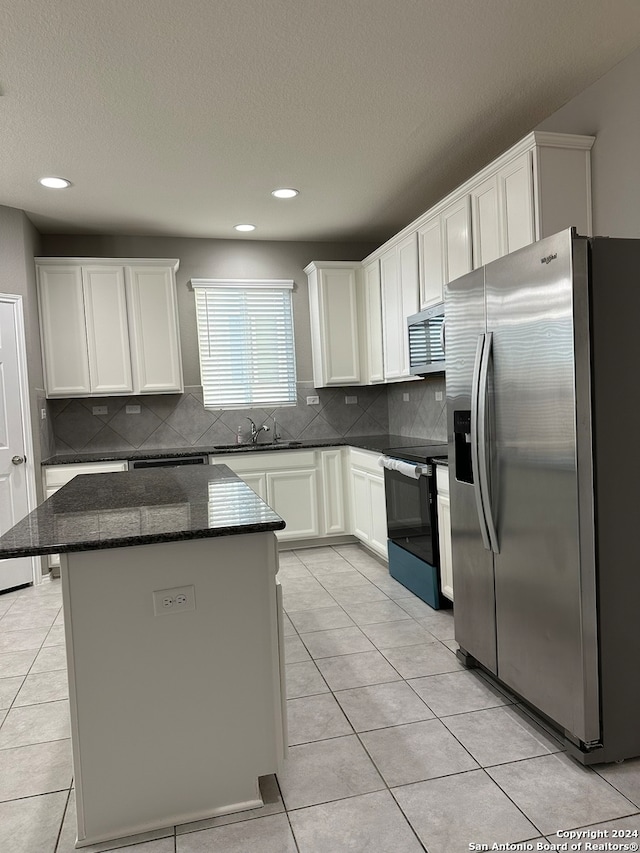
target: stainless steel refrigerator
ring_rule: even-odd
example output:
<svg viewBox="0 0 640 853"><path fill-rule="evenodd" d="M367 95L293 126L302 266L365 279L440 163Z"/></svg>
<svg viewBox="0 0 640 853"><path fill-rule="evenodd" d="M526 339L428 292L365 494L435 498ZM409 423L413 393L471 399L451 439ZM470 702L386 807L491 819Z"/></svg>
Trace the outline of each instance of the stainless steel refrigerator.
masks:
<svg viewBox="0 0 640 853"><path fill-rule="evenodd" d="M451 282L446 289L446 373L450 472L455 632L460 657L469 665L479 664L555 725L564 737L569 752L587 764L640 755L640 412L637 376L640 370L640 240L579 237L570 229L536 243Z"/></svg>

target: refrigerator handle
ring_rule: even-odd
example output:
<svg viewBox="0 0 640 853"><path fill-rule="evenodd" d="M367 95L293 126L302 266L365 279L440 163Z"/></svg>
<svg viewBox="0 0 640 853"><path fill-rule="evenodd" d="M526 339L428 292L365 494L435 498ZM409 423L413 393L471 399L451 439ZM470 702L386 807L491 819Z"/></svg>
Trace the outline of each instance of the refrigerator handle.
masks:
<svg viewBox="0 0 640 853"><path fill-rule="evenodd" d="M478 336L476 353L473 372L471 404L471 458L473 487L479 524L484 547L487 551L491 549L483 505L479 473L478 409L479 405L479 396L480 374L483 353L485 345L485 334Z"/></svg>
<svg viewBox="0 0 640 853"><path fill-rule="evenodd" d="M488 375L488 369L492 351L493 337L492 333L487 333L485 337L485 344L483 349L478 387L478 453L479 459L478 476L481 496L491 549L495 554L499 553L498 537L493 516L489 481L487 435L486 425L487 421Z"/></svg>

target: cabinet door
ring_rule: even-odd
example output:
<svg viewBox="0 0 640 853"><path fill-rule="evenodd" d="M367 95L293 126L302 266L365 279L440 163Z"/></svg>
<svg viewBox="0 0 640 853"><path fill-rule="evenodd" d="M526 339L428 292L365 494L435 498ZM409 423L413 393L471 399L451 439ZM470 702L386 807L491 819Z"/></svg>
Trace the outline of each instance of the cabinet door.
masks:
<svg viewBox="0 0 640 853"><path fill-rule="evenodd" d="M398 249L394 246L380 257L382 317L384 344L384 373L385 379L401 378L403 374L403 351L400 321L401 315L401 298Z"/></svg>
<svg viewBox="0 0 640 853"><path fill-rule="evenodd" d="M445 281L449 282L469 272L472 268L470 199L466 196L444 210L441 215L442 223L442 240L445 271Z"/></svg>
<svg viewBox="0 0 640 853"><path fill-rule="evenodd" d="M322 535L335 535L346 532L346 517L344 496L343 461L343 454L341 449L321 451L323 515Z"/></svg>
<svg viewBox="0 0 640 853"><path fill-rule="evenodd" d="M317 387L359 384L361 380L359 350L357 278L355 269L324 269L320 267L317 271L317 275L310 279L310 303L312 323L318 327L313 339L319 343L313 348L314 364L314 383Z"/></svg>
<svg viewBox="0 0 640 853"><path fill-rule="evenodd" d="M498 171L502 228L502 254L507 254L533 242L535 238L533 195L533 173L531 152L525 152Z"/></svg>
<svg viewBox="0 0 640 853"><path fill-rule="evenodd" d="M131 393L133 390L124 276L124 267L93 265L82 268L91 393L101 395Z"/></svg>
<svg viewBox="0 0 640 853"><path fill-rule="evenodd" d="M315 537L319 535L318 491L317 470L292 470L284 471L266 472L267 488L267 502L286 522L285 530L277 532L278 539L284 540Z"/></svg>
<svg viewBox="0 0 640 853"><path fill-rule="evenodd" d="M48 397L87 396L91 393L81 269L78 265L38 265L38 294L43 353L45 385Z"/></svg>
<svg viewBox="0 0 640 853"><path fill-rule="evenodd" d="M443 595L453 602L453 579L450 501L449 496L437 494L437 510L439 530L439 538L441 589Z"/></svg>
<svg viewBox="0 0 640 853"><path fill-rule="evenodd" d="M473 267L477 268L491 262L502 255L497 176L494 175L481 183L471 191L473 246Z"/></svg>
<svg viewBox="0 0 640 853"><path fill-rule="evenodd" d="M384 381L384 364L380 268L379 260L377 260L364 267L364 284L365 326L364 330L367 357L366 374L363 378L368 383L378 383Z"/></svg>
<svg viewBox="0 0 640 853"><path fill-rule="evenodd" d="M439 216L435 216L418 229L419 251L420 283L420 305L423 309L442 302L443 298L444 273L443 264L442 235L441 221Z"/></svg>
<svg viewBox="0 0 640 853"><path fill-rule="evenodd" d="M369 544L371 548L383 556L387 558L387 533L386 512L384 478L379 476L368 475L368 484L370 500L371 514L371 536Z"/></svg>
<svg viewBox="0 0 640 853"><path fill-rule="evenodd" d="M367 474L357 469L351 469L351 499L353 526L352 531L356 537L365 542L370 542L372 533L371 526L371 517L370 494Z"/></svg>
<svg viewBox="0 0 640 853"><path fill-rule="evenodd" d="M132 349L135 393L183 392L183 383L174 272L170 267L133 265L125 269Z"/></svg>
<svg viewBox="0 0 640 853"><path fill-rule="evenodd" d="M244 472L238 475L260 498L266 502L267 500L267 495L266 474L261 472L252 473Z"/></svg>

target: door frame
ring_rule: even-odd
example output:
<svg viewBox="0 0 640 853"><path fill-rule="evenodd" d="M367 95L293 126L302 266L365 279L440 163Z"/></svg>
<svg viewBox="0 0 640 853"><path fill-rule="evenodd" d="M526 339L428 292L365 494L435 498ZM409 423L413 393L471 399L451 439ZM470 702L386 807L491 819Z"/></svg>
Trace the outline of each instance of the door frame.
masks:
<svg viewBox="0 0 640 853"><path fill-rule="evenodd" d="M26 472L27 500L29 513L37 506L37 494L35 477L33 439L31 424L31 409L29 395L23 298L21 295L4 293L0 292L0 302L12 305L16 337L18 371L23 430L23 437L26 460ZM32 569L32 578L34 585L40 584L43 580L40 557L31 557Z"/></svg>

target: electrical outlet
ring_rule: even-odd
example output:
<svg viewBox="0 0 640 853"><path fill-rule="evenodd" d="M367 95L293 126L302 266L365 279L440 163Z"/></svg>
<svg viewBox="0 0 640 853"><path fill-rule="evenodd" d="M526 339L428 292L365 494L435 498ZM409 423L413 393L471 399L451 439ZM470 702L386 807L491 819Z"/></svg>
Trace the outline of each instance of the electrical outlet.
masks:
<svg viewBox="0 0 640 853"><path fill-rule="evenodd" d="M410 400L410 396L408 392L403 392L403 402L409 402Z"/></svg>
<svg viewBox="0 0 640 853"><path fill-rule="evenodd" d="M128 414L140 414L141 410L141 409L140 405L126 405L125 410L127 415Z"/></svg>
<svg viewBox="0 0 640 853"><path fill-rule="evenodd" d="M97 415L107 415L108 413L108 407L106 406L93 406L92 409L92 413L94 416Z"/></svg>
<svg viewBox="0 0 640 853"><path fill-rule="evenodd" d="M306 401L307 405L318 405L319 403L319 396L317 395L306 396Z"/></svg>
<svg viewBox="0 0 640 853"><path fill-rule="evenodd" d="M347 395L346 397L345 395L345 404L357 404L357 400L358 400L357 396L351 396Z"/></svg>
<svg viewBox="0 0 640 853"><path fill-rule="evenodd" d="M435 394L435 400L438 401L442 401L443 399L443 392L441 391L436 391Z"/></svg>
<svg viewBox="0 0 640 853"><path fill-rule="evenodd" d="M154 615L161 615L178 612L191 611L196 609L195 600L195 589L193 585L153 591L153 597Z"/></svg>
<svg viewBox="0 0 640 853"><path fill-rule="evenodd" d="M42 408L40 411L41 420L46 420L47 416L47 412L45 408Z"/></svg>

